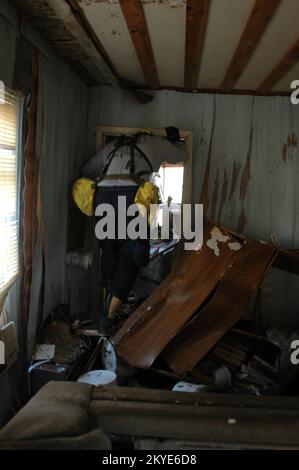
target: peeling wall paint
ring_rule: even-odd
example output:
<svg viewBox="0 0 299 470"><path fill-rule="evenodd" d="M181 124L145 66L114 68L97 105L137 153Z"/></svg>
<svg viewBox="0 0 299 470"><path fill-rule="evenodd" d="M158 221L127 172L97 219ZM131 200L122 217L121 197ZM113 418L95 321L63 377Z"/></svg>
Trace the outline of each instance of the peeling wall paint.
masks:
<svg viewBox="0 0 299 470"><path fill-rule="evenodd" d="M230 237L226 235L224 235L218 227L213 227L213 228L210 233L211 237L211 238L207 240L207 246L213 251L214 251L215 256L219 256L220 254L220 248L219 243L223 243L228 241Z"/></svg>
<svg viewBox="0 0 299 470"><path fill-rule="evenodd" d="M282 149L282 153L283 161L285 162L288 160L292 160L297 148L297 137L294 133L291 135L289 135L286 141L283 145Z"/></svg>
<svg viewBox="0 0 299 470"><path fill-rule="evenodd" d="M245 211L244 207L242 207L241 212L238 219L238 231L239 233L243 233L245 229L247 222Z"/></svg>

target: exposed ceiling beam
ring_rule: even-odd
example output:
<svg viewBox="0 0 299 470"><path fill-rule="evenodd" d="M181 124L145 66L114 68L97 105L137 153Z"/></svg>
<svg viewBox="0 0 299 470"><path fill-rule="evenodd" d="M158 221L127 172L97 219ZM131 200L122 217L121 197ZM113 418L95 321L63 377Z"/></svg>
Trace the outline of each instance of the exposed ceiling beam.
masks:
<svg viewBox="0 0 299 470"><path fill-rule="evenodd" d="M77 26L83 30L86 37L90 42L92 47L95 48L102 60L105 65L105 70L110 70L110 75L115 78L111 84L115 86L119 85L125 89L141 103L145 104L152 101L153 97L142 91L134 88L134 84L130 83L126 80L120 76L117 70L105 49L91 26L77 0L65 0L69 7L73 15L73 20L77 22ZM49 0L47 1L57 2L57 0Z"/></svg>
<svg viewBox="0 0 299 470"><path fill-rule="evenodd" d="M74 14L74 12L71 6L67 1L55 0L47 0L47 5L49 5L59 20L61 21L78 43L87 56L92 59L100 72L111 85L116 87L119 86L118 78L94 43L87 34L84 26Z"/></svg>
<svg viewBox="0 0 299 470"><path fill-rule="evenodd" d="M146 80L147 87L156 89L160 87L159 78L149 34L146 22L142 4L140 0L120 0L120 5L129 31L141 66Z"/></svg>
<svg viewBox="0 0 299 470"><path fill-rule="evenodd" d="M200 66L204 43L209 12L210 4L210 0L187 0L186 23L185 50L185 65L184 88L189 90L196 89L198 80Z"/></svg>
<svg viewBox="0 0 299 470"><path fill-rule="evenodd" d="M278 63L270 73L264 80L258 88L257 91L261 93L266 93L270 91L292 68L299 60L299 37L287 52L286 52Z"/></svg>
<svg viewBox="0 0 299 470"><path fill-rule="evenodd" d="M221 89L226 90L232 90L235 84L245 69L247 65L258 45L260 40L274 15L282 0L256 0L248 19L229 67L224 78Z"/></svg>
<svg viewBox="0 0 299 470"><path fill-rule="evenodd" d="M85 15L84 12L78 2L78 0L65 0L69 5L71 9L73 14L78 22L84 30L86 34L90 39L107 64L110 69L116 78L119 79L119 74L108 54L97 36L92 28Z"/></svg>

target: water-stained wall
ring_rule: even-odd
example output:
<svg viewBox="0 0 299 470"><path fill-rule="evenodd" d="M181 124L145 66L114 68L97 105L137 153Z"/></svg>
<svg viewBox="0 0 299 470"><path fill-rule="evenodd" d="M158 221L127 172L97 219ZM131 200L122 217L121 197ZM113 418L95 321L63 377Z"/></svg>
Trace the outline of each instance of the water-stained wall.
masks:
<svg viewBox="0 0 299 470"><path fill-rule="evenodd" d="M173 124L181 129L192 130L194 134L193 161L194 201L199 202L208 161L210 158L210 166L206 202L208 215L215 220L233 229L258 239L269 240L275 237L284 248L299 248L299 152L297 144L299 133L299 106L292 105L287 97L261 97L230 95L193 94L165 91L155 93L155 99L148 105L139 105L128 93L106 87L90 89L89 97L88 150L90 156L95 150L95 129L97 125L162 128ZM293 328L299 326L299 308L297 300L299 281L296 276L273 270L271 274L272 278L267 280L267 295L263 295L263 320L266 325L280 325Z"/></svg>

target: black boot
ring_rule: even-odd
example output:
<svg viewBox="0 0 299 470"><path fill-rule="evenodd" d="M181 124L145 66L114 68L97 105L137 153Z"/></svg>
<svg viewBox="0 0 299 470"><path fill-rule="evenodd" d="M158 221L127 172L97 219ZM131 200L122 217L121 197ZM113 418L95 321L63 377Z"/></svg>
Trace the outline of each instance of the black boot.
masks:
<svg viewBox="0 0 299 470"><path fill-rule="evenodd" d="M120 321L120 320L119 316L115 316L115 318L108 318L108 315L111 302L113 296L110 294L108 294L105 301L100 315L99 324L99 333L103 335L104 336L109 336L113 335L114 332L117 331Z"/></svg>
<svg viewBox="0 0 299 470"><path fill-rule="evenodd" d="M99 322L99 333L104 336L108 337L113 335L118 329L120 324L120 320L119 317L111 318L101 315Z"/></svg>

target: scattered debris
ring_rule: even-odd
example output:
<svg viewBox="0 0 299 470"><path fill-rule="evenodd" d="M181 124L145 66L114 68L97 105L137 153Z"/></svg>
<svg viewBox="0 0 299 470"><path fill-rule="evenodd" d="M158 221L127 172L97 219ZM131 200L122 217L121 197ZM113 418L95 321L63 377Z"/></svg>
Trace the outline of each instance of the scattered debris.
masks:
<svg viewBox="0 0 299 470"><path fill-rule="evenodd" d="M76 360L82 353L88 349L87 341L75 334L71 334L69 323L62 320L55 320L43 329L38 342L41 344L55 345L55 351L54 362L68 364Z"/></svg>
<svg viewBox="0 0 299 470"><path fill-rule="evenodd" d="M55 355L55 345L51 344L37 344L35 350L33 357L33 360L38 361L48 360L49 361L53 359Z"/></svg>
<svg viewBox="0 0 299 470"><path fill-rule="evenodd" d="M266 338L251 334L241 330L230 330L202 360L197 366L197 370L214 378L215 382L232 392L260 395L270 394L278 389L278 382L279 372L276 365L279 354L279 349L271 344Z"/></svg>
<svg viewBox="0 0 299 470"><path fill-rule="evenodd" d="M194 392L192 393L203 391L207 388L206 387L205 385L196 384L182 381L179 381L172 389L173 391L188 392Z"/></svg>
<svg viewBox="0 0 299 470"><path fill-rule="evenodd" d="M91 371L86 373L80 376L77 380L78 382L85 383L97 386L103 385L107 385L112 386L117 384L116 379L116 375L114 372L107 370L93 370Z"/></svg>
<svg viewBox="0 0 299 470"><path fill-rule="evenodd" d="M19 351L19 347L17 333L16 328L14 322L11 321L1 328L0 329L0 373L5 370L9 367L16 361Z"/></svg>
<svg viewBox="0 0 299 470"><path fill-rule="evenodd" d="M231 374L229 370L226 366L222 366L215 370L214 375L214 380L215 384L224 387L228 389L230 389L232 384Z"/></svg>
<svg viewBox="0 0 299 470"><path fill-rule="evenodd" d="M275 330L268 331L266 335L256 334L253 328L249 330L241 319L258 287L265 272L278 260L283 264L287 261L298 262L298 256L264 242L251 240L208 222L204 228L203 244L200 251L186 252L175 263L166 278L157 282L158 286L145 300L132 294L127 302L123 304L119 313L124 320L123 324L110 340L100 335L91 320L81 321L75 317L67 319L68 306L57 306L52 322L43 329L34 359L44 359L43 363L34 363L30 373L35 390L45 378L83 381L97 385L108 384L142 388L157 388L185 392L207 392L249 394L258 395L291 394L299 390L299 372L290 362L292 340L299 340L297 333L291 335ZM237 423L237 419L229 417L227 422L232 425ZM78 360L85 351L84 361ZM159 273L153 270L152 277Z"/></svg>
<svg viewBox="0 0 299 470"><path fill-rule="evenodd" d="M105 369L110 371L115 372L117 368L117 359L115 351L113 346L110 341L106 338L102 338L102 346L101 357L103 365Z"/></svg>

